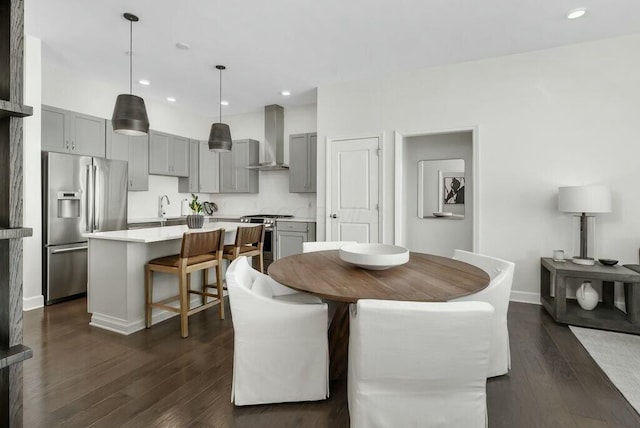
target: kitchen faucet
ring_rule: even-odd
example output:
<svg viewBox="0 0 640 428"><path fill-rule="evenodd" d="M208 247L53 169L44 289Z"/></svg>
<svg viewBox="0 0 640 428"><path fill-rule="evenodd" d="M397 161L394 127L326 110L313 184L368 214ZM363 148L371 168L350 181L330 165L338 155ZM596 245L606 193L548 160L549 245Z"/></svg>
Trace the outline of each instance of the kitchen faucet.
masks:
<svg viewBox="0 0 640 428"><path fill-rule="evenodd" d="M167 195L166 194L161 196L160 200L159 213L159 217L163 218L167 215L166 214L163 202L166 197L167 206L168 205L170 205L170 201Z"/></svg>

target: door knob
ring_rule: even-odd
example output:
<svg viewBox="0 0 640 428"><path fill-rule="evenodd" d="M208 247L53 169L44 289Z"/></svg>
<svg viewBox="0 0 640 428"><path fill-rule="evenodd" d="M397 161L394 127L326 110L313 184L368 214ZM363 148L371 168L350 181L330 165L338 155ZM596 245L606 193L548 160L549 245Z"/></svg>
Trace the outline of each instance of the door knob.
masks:
<svg viewBox="0 0 640 428"><path fill-rule="evenodd" d="M337 214L331 214L330 217L334 219L338 218Z"/></svg>

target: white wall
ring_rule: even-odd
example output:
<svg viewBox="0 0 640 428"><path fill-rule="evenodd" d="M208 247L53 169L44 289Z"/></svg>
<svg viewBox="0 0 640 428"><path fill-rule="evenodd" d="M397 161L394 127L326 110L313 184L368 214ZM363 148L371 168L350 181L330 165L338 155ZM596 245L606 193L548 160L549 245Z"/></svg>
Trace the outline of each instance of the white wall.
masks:
<svg viewBox="0 0 640 428"><path fill-rule="evenodd" d="M26 311L43 305L42 286L42 238L41 215L41 164L40 160L41 118L41 40L27 35L25 39L24 74L24 103L33 107L33 116L23 119L24 152L23 156L24 184L24 225L33 229L33 236L23 240L23 306Z"/></svg>
<svg viewBox="0 0 640 428"><path fill-rule="evenodd" d="M393 130L407 135L433 130L478 127L479 167L479 251L516 262L513 298L539 302L539 258L559 248L571 252L572 218L557 211L557 188L564 185L607 184L612 187L614 200L613 213L598 215L598 256L618 259L625 263L638 263L640 197L631 191L640 181L638 131L637 124L640 113L640 34L619 38L393 75L383 80L343 83L319 88L318 93L318 218L324 218L325 192L326 139L383 133L386 177L393 177ZM393 242L393 182L387 179L384 189L385 242ZM318 236L324 236L325 222L318 222Z"/></svg>
<svg viewBox="0 0 640 428"><path fill-rule="evenodd" d="M433 254L449 257L453 255L453 250L457 248L467 250L473 250L473 195L472 132L456 132L452 133L409 137L405 138L404 161L404 205L405 209L404 230L404 242L411 251ZM445 159L463 159L465 164L465 190L464 219L435 218L435 217L419 218L417 214L418 208L418 160L443 160Z"/></svg>
<svg viewBox="0 0 640 428"><path fill-rule="evenodd" d="M35 267L25 271L24 306L30 309L42 306L43 302L41 291L41 254L40 147L40 105L45 104L110 119L116 96L128 88L121 88L80 75L67 69L63 69L46 62L46 55L42 56L40 40L27 35L25 54L25 103L34 106L34 117L25 120L25 224L34 228L34 237L25 241L24 259L25 265ZM216 201L222 214L242 215L258 212L290 213L302 217L312 216L315 212L315 194L289 194L288 189L288 172L260 172L260 193L256 195L200 195L201 199ZM145 100L152 129L200 140L207 140L213 116L200 115L180 108L179 104L161 103ZM180 215L180 201L191 195L178 192L178 178L150 175L148 192L129 192L128 216L132 220L157 216L159 196L166 193L172 202L166 210L168 216ZM233 139L254 138L262 143L264 139L264 112L224 117L223 121L230 124ZM316 132L316 105L289 108L285 108L285 141L289 133ZM288 160L288 140L285 149ZM216 109L212 106L212 115L216 114Z"/></svg>

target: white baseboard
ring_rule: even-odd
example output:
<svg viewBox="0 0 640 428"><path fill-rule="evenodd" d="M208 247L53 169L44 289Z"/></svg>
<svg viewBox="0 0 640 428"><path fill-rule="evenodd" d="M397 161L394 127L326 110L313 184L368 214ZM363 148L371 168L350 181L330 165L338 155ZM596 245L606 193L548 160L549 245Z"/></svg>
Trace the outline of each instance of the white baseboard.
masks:
<svg viewBox="0 0 640 428"><path fill-rule="evenodd" d="M540 298L540 294L535 292L531 292L515 291L512 290L510 298L510 301L541 305Z"/></svg>
<svg viewBox="0 0 640 428"><path fill-rule="evenodd" d="M44 296L42 295L37 295L39 296L27 297L23 297L23 311L28 311L44 307Z"/></svg>
<svg viewBox="0 0 640 428"><path fill-rule="evenodd" d="M143 318L137 320L129 321L107 315L97 313L93 313L89 325L100 328L123 335L129 335L138 331L145 329L145 322ZM154 312L152 316L152 325L156 324L170 318L178 315L178 313L160 309L154 309ZM192 308L198 306L201 302L199 296L192 296L190 304ZM224 296L228 295L226 289L224 292Z"/></svg>
<svg viewBox="0 0 640 428"><path fill-rule="evenodd" d="M138 331L145 329L145 324L144 319L128 322L119 318L112 317L107 315L94 313L91 318L90 324L91 326L100 328L123 335L129 335ZM178 315L179 314L168 311L163 311L154 314L152 318L152 325L163 321L167 319Z"/></svg>

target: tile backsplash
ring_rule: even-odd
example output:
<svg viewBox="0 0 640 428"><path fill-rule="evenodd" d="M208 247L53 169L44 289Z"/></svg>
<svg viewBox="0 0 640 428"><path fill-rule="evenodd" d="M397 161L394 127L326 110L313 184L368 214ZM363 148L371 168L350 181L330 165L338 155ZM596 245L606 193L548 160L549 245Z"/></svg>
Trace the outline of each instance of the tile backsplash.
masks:
<svg viewBox="0 0 640 428"><path fill-rule="evenodd" d="M260 192L256 194L199 194L200 200L215 202L219 208L219 212L226 215L245 215L259 213L282 214L289 214L299 217L309 217L314 218L316 214L316 193L289 193L289 171L260 171ZM191 194L178 192L178 178L165 176L149 175L149 190L142 192L128 192L128 218L132 220L141 218L158 217L160 199L162 195L167 195L170 201L169 205L165 205L166 216L179 216L181 212L181 200L186 199L191 200Z"/></svg>

